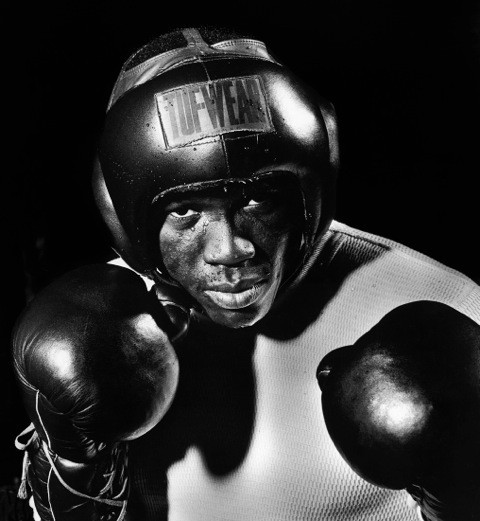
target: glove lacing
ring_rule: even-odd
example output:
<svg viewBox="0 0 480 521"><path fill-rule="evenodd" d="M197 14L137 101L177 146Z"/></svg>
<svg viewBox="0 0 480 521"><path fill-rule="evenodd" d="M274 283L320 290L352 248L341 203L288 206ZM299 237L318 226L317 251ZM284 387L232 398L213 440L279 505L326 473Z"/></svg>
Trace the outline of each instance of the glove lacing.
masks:
<svg viewBox="0 0 480 521"><path fill-rule="evenodd" d="M97 496L90 496L74 489L65 482L55 465L47 445L44 441L40 439L32 422L15 440L15 445L17 449L24 451L21 482L19 488L17 496L21 499L28 499L27 485L29 487L28 476L28 468L30 463L28 449L38 438L41 442L43 450L58 480L68 491L77 496L112 506L121 508L122 510L118 521L122 520L126 510L127 500L118 499L124 495L128 485L128 477L126 474L128 460L127 449L128 445L125 446L125 453L121 467L120 474L120 480L122 484L121 490L110 498L101 497L111 491L114 479L117 475L117 471L115 463L121 450L117 446L113 449L110 464L102 475L106 479L106 483L99 492ZM30 435L26 442L19 441L28 434Z"/></svg>

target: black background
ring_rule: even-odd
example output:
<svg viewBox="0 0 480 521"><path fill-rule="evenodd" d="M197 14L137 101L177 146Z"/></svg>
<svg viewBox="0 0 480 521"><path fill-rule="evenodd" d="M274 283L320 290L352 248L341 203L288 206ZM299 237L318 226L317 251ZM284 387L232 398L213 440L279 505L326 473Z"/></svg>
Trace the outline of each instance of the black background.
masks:
<svg viewBox="0 0 480 521"><path fill-rule="evenodd" d="M93 203L89 185L92 159L109 94L121 65L131 52L152 38L176 27L215 24L253 32L268 43L273 53L336 105L340 131L341 155L337 218L347 224L402 242L480 281L478 177L480 172L480 58L478 2L435 3L343 0L277 4L257 1L189 4L177 2L133 2L127 9L116 3L72 3L29 6L21 3L2 16L11 33L3 49L4 84L8 92L3 99L4 142L2 188L5 227L3 280L5 313L2 321L0 486L20 475L20 455L13 447L14 436L27 424L11 374L9 351L11 326L26 302L51 279L76 266L110 258L109 239Z"/></svg>

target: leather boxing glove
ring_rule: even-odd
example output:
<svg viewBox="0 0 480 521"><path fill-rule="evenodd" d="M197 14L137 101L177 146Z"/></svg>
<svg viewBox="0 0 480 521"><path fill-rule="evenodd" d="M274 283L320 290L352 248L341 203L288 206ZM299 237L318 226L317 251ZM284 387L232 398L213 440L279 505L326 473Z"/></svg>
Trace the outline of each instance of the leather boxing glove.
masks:
<svg viewBox="0 0 480 521"><path fill-rule="evenodd" d="M55 521L117 520L123 518L128 495L127 442L140 436L155 426L167 411L175 392L178 380L178 361L170 340L185 330L180 311L171 312L175 300L159 298L158 287L148 292L142 279L131 270L113 265L101 264L83 267L65 275L40 292L27 307L16 325L13 337L14 366L27 412L33 424L17 440L17 446L26 449L26 476L34 498L36 509L42 520Z"/></svg>
<svg viewBox="0 0 480 521"><path fill-rule="evenodd" d="M333 350L321 362L316 373L322 392L322 406L327 429L338 450L354 471L366 480L378 486L395 489L407 489L420 506L423 519L430 521L478 521L480 517L480 326L464 315L443 304L427 301L421 301L397 307L353 345Z"/></svg>

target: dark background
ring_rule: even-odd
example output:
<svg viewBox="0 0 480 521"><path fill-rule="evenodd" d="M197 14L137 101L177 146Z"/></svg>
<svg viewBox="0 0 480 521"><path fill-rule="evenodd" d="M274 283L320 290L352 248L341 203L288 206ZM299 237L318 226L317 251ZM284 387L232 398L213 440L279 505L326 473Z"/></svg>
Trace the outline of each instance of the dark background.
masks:
<svg viewBox="0 0 480 521"><path fill-rule="evenodd" d="M4 84L9 92L3 99L4 144L2 186L5 230L3 284L5 310L2 323L0 430L0 485L7 484L20 475L21 455L13 446L14 436L28 424L20 405L10 366L10 330L23 305L42 287L63 272L84 263L102 261L110 257L109 238L96 211L90 191L90 174L93 155L109 94L122 63L133 50L159 34L181 26L217 24L257 33L286 64L335 104L339 119L342 165L339 186L337 218L353 226L402 242L480 281L478 195L477 181L480 171L480 55L478 2L452 2L450 6L409 2L336 0L303 4L296 1L279 6L257 1L220 3L132 2L128 9L115 4L88 3L31 7L20 3L1 17L12 34L3 51Z"/></svg>

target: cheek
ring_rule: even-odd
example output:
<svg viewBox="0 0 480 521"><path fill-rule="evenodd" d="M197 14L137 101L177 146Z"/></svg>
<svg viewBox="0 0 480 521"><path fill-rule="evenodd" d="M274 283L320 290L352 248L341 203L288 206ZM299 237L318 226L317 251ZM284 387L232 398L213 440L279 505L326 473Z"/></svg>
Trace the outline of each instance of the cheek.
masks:
<svg viewBox="0 0 480 521"><path fill-rule="evenodd" d="M297 256L301 249L303 233L303 228L302 223L288 214L280 213L268 217L248 219L249 229L250 236L256 247L264 253L269 259L272 265L278 268L281 264L283 267Z"/></svg>
<svg viewBox="0 0 480 521"><path fill-rule="evenodd" d="M197 240L190 234L176 232L166 229L163 227L160 232L159 237L160 252L163 263L169 275L183 285L188 286L195 280L198 269L195 269L202 250L197 238Z"/></svg>

